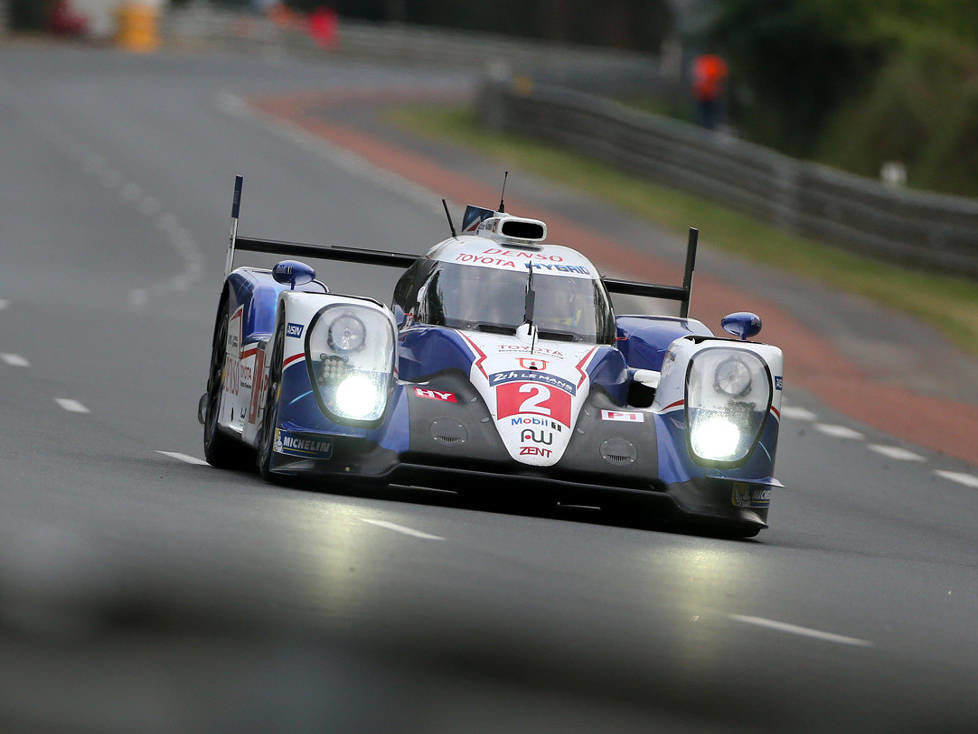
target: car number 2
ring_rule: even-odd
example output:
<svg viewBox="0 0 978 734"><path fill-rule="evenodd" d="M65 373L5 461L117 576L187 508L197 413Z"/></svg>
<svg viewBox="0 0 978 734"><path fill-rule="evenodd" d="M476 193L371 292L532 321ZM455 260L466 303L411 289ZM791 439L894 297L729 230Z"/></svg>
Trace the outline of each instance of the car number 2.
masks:
<svg viewBox="0 0 978 734"><path fill-rule="evenodd" d="M502 384L496 387L497 419L519 414L526 414L546 416L570 427L571 398L570 394L556 387L533 382L513 382Z"/></svg>
<svg viewBox="0 0 978 734"><path fill-rule="evenodd" d="M535 394L523 401L518 412L523 413L527 412L540 414L550 416L552 412L550 408L541 404L551 399L551 394L550 390L547 386L530 383L524 383L519 388L519 392L522 393L534 392Z"/></svg>

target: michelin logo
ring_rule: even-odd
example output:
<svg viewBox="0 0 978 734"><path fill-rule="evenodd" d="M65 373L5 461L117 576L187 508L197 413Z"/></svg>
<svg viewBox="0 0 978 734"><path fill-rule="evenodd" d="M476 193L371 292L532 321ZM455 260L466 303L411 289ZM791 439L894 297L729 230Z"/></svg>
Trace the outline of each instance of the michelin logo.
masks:
<svg viewBox="0 0 978 734"><path fill-rule="evenodd" d="M275 451L286 455L314 459L330 459L332 455L332 446L331 441L313 436L306 436L276 429L273 447Z"/></svg>
<svg viewBox="0 0 978 734"><path fill-rule="evenodd" d="M291 322L287 324L286 330L286 334L288 337L301 338L304 327L305 325Z"/></svg>

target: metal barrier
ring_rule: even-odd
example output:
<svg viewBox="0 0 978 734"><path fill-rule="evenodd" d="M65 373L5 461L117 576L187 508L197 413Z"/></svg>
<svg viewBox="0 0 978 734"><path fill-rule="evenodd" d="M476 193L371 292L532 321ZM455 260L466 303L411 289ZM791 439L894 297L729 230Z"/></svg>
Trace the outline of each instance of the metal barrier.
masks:
<svg viewBox="0 0 978 734"><path fill-rule="evenodd" d="M978 279L978 200L887 187L876 181L807 162L800 161L750 143L684 123L633 110L615 102L578 91L541 83L531 85L487 80L477 100L481 120L490 127L557 142L647 178L705 196L767 220L787 230L812 235L848 250L888 260Z"/></svg>

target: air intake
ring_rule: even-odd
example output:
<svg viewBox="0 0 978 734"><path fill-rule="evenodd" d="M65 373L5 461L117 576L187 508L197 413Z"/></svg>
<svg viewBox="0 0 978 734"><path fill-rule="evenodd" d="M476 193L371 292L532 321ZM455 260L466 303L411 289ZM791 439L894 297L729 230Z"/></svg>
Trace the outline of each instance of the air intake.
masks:
<svg viewBox="0 0 978 734"><path fill-rule="evenodd" d="M501 228L501 233L506 237L511 237L517 239L532 240L539 241L545 239L545 228L542 222L512 218L503 220Z"/></svg>

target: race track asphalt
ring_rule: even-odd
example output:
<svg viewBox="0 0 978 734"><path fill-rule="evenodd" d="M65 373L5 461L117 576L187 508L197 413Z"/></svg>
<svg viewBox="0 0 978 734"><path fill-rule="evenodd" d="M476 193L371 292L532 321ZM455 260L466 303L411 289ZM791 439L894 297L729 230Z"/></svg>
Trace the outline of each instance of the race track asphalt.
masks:
<svg viewBox="0 0 978 734"><path fill-rule="evenodd" d="M8 43L0 49L0 655L0 727L5 731L415 731L419 732L718 731L976 731L978 659L978 489L974 465L935 455L838 414L808 393L789 393L777 468L787 488L773 498L769 528L756 541L736 542L615 526L596 516L507 514L457 506L442 496L361 495L274 488L249 473L222 472L201 464L201 429L195 420L222 271L232 176L245 172L242 232L299 241L327 241L418 252L445 234L438 202L333 149L313 149L229 108L231 98L309 90L421 88L464 94L473 81L465 75L275 58L175 55L136 57L98 49ZM350 291L387 298L396 274L332 265L320 274Z"/></svg>

